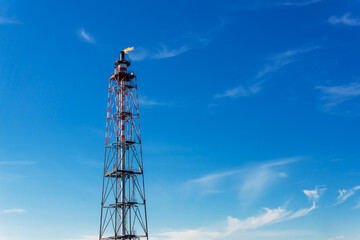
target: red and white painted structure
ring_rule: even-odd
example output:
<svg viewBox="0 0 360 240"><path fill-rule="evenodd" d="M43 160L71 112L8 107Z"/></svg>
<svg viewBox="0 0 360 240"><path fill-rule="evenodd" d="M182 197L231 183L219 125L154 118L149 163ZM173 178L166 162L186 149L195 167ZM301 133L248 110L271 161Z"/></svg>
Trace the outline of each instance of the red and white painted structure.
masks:
<svg viewBox="0 0 360 240"><path fill-rule="evenodd" d="M107 115L103 185L101 208L101 215L99 240L108 239L148 239L148 234L146 206L143 171L143 166L139 117L139 110L137 88L137 79L134 73L127 70L130 65L129 61L125 59L125 53L123 50L120 55L120 60L115 62L114 74L110 77L109 82Z"/></svg>

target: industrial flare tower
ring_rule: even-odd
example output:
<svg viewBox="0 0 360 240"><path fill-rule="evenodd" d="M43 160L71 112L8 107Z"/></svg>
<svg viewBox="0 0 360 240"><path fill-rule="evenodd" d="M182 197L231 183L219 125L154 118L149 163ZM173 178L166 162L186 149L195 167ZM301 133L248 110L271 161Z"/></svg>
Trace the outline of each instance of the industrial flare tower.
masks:
<svg viewBox="0 0 360 240"><path fill-rule="evenodd" d="M145 195L143 172L143 166L139 116L139 110L137 88L137 80L134 73L127 70L130 65L129 61L125 59L125 55L131 48L121 51L120 55L120 59L115 62L115 67L114 74L110 77L109 82L105 147L102 200L101 205L101 215L99 240L110 239L126 239L135 240L144 239L148 240L148 232Z"/></svg>

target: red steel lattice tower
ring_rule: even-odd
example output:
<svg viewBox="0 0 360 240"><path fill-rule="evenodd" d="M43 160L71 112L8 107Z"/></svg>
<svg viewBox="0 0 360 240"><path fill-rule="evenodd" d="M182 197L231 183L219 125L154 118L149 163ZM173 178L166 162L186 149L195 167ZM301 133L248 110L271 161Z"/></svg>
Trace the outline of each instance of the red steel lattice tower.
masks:
<svg viewBox="0 0 360 240"><path fill-rule="evenodd" d="M120 54L120 59L115 62L115 68L114 73L109 80L105 149L101 211L100 229L99 240L108 239L128 239L135 240L144 239L148 240L148 232L144 183L141 141L139 117L139 110L137 88L137 80L134 73L127 71L130 63L125 57L125 53L133 48L122 50Z"/></svg>

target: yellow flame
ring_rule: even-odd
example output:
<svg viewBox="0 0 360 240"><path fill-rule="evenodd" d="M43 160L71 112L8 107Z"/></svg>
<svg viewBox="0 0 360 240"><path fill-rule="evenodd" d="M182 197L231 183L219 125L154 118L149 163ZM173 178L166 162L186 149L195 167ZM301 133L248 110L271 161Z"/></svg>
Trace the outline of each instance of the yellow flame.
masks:
<svg viewBox="0 0 360 240"><path fill-rule="evenodd" d="M135 47L130 47L123 50L125 53L126 53L133 50L134 48Z"/></svg>

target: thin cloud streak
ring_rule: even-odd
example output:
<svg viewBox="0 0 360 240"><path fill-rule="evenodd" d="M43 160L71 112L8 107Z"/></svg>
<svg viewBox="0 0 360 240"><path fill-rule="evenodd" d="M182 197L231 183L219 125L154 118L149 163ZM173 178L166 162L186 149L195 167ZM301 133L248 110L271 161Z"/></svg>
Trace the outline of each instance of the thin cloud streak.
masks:
<svg viewBox="0 0 360 240"><path fill-rule="evenodd" d="M238 173L240 171L236 170L238 171L230 171L226 172L218 173L207 175L203 177L190 181L190 182L195 183L210 183L217 180L225 177L228 176Z"/></svg>
<svg viewBox="0 0 360 240"><path fill-rule="evenodd" d="M334 238L330 238L327 240L334 240L345 239L345 237L343 236L337 236Z"/></svg>
<svg viewBox="0 0 360 240"><path fill-rule="evenodd" d="M322 186L316 186L315 190L303 190L304 194L308 197L309 201L317 202L320 198L322 194L326 191L326 187Z"/></svg>
<svg viewBox="0 0 360 240"><path fill-rule="evenodd" d="M178 56L191 50L197 47L202 47L208 45L211 41L214 34L225 26L226 26L227 22L225 18L219 17L219 23L209 30L200 34L197 32L195 33L190 31L182 34L179 36L171 40L172 44L171 45L162 43L152 49L146 49L139 47L135 47L135 50L129 54L130 58L134 61L140 61L148 59L157 59L172 58Z"/></svg>
<svg viewBox="0 0 360 240"><path fill-rule="evenodd" d="M191 50L187 47L185 46L179 47L181 48L170 49L166 46L163 46L161 50L160 50L152 56L152 57L156 59L169 58L174 57L186 52L186 51Z"/></svg>
<svg viewBox="0 0 360 240"><path fill-rule="evenodd" d="M239 189L240 189L240 195L242 199L249 203L258 198L273 184L277 181L285 178L288 176L285 172L277 170L277 167L289 165L295 163L303 158L295 157L297 158L290 158L273 161L266 163L260 165L254 168L245 170L245 173L242 185Z"/></svg>
<svg viewBox="0 0 360 240"><path fill-rule="evenodd" d="M285 165L297 162L301 160L302 159L304 158L301 157L293 157L291 158L279 159L272 161L263 164L264 167L272 167Z"/></svg>
<svg viewBox="0 0 360 240"><path fill-rule="evenodd" d="M279 70L285 66L294 62L297 61L296 57L310 52L316 50L320 48L319 46L314 46L312 47L302 48L287 50L287 51L276 54L268 59L271 61L265 65L263 69L258 72L257 77L257 78L261 78L267 74L274 72Z"/></svg>
<svg viewBox="0 0 360 240"><path fill-rule="evenodd" d="M158 50L154 51L149 51L142 48L135 48L135 50L129 54L130 59L134 61L141 61L147 59L159 59L170 58L175 57L184 53L192 49L186 46L182 46L178 48L171 48L166 45L162 45Z"/></svg>
<svg viewBox="0 0 360 240"><path fill-rule="evenodd" d="M217 94L214 95L214 98L226 98L224 97L236 98L253 95L261 91L263 87L262 86L265 81L266 83L265 77L271 78L271 74L298 60L297 57L305 54L320 48L320 46L313 46L311 47L301 48L288 50L274 55L269 58L268 57L268 61L261 70L259 70L249 86L245 87L244 86L240 86L227 90L223 93Z"/></svg>
<svg viewBox="0 0 360 240"><path fill-rule="evenodd" d="M309 1L297 2L286 2L282 4L285 6L305 6L313 4L322 2L324 0L307 0Z"/></svg>
<svg viewBox="0 0 360 240"><path fill-rule="evenodd" d="M150 55L148 51L140 47L135 47L134 50L129 53L129 58L134 61L141 61L149 57L149 55Z"/></svg>
<svg viewBox="0 0 360 240"><path fill-rule="evenodd" d="M277 1L261 0L250 0L246 1L241 1L237 4L235 5L231 5L231 9L233 10L237 10L241 9L246 10L250 10L269 9L273 8L292 7L303 7L319 3L325 1L323 0L315 0L291 1L287 1L281 0Z"/></svg>
<svg viewBox="0 0 360 240"><path fill-rule="evenodd" d="M90 33L86 32L84 28L82 28L78 30L78 34L80 38L86 42L93 44L95 43L95 39Z"/></svg>
<svg viewBox="0 0 360 240"><path fill-rule="evenodd" d="M262 87L260 86L266 81L263 81L256 83L248 87L245 87L241 86L230 89L221 94L217 94L213 97L216 98L225 98L223 97L237 98L251 95L255 94L260 91L261 91Z"/></svg>
<svg viewBox="0 0 360 240"><path fill-rule="evenodd" d="M31 161L0 161L0 167L1 165L5 166L3 165L12 166L27 165L33 165L37 162Z"/></svg>
<svg viewBox="0 0 360 240"><path fill-rule="evenodd" d="M9 7L7 1L2 1L0 0L0 25L20 24L21 24L21 22L17 20L15 16L9 16L8 11L9 13Z"/></svg>
<svg viewBox="0 0 360 240"><path fill-rule="evenodd" d="M161 106L166 105L169 103L160 102L156 100L150 99L146 96L143 96L138 99L139 104L142 106Z"/></svg>
<svg viewBox="0 0 360 240"><path fill-rule="evenodd" d="M285 236L288 239L292 239L292 237L307 236L312 236L316 235L316 233L305 231L296 231L292 230L278 231L251 230L250 230L248 231L237 232L230 236L232 237L225 238L228 236L224 236L220 239L248 239L246 240L260 239L264 238L267 239L270 237L277 238L281 237L282 240ZM152 235L151 234L149 240L180 240L180 238L166 238L166 235L174 235L185 232L188 236L183 239L186 240L208 240L207 236L203 236L204 232L210 233L214 231L203 229L192 229L194 230L188 229L190 230L177 231L160 233ZM214 237L209 239L215 239ZM222 232L219 231L221 235ZM225 220L225 224L227 223Z"/></svg>
<svg viewBox="0 0 360 240"><path fill-rule="evenodd" d="M23 213L27 211L24 209L7 209L0 212L2 214L20 213Z"/></svg>
<svg viewBox="0 0 360 240"><path fill-rule="evenodd" d="M135 50L129 54L131 60L136 61L141 61L147 59L159 59L170 58L175 57L184 53L190 50L191 50L191 48L187 46L183 46L175 48L170 48L170 47L166 45L162 45L158 50L152 51L146 50L142 48L136 49L135 47Z"/></svg>
<svg viewBox="0 0 360 240"><path fill-rule="evenodd" d="M325 110L329 110L332 108L337 106L346 101L348 101L355 98L360 96L360 83L358 82L353 82L345 85L335 86L318 86L314 89L319 90L323 93L321 94L323 95L321 99L327 103L324 104L324 108Z"/></svg>
<svg viewBox="0 0 360 240"><path fill-rule="evenodd" d="M84 235L86 236L77 237L79 238L65 239L66 240L98 240L99 238L99 236L97 235Z"/></svg>
<svg viewBox="0 0 360 240"><path fill-rule="evenodd" d="M334 25L341 24L351 26L360 26L360 18L351 17L351 13L345 13L344 15L340 17L334 16L330 17L328 20L329 23Z"/></svg>
<svg viewBox="0 0 360 240"><path fill-rule="evenodd" d="M234 170L215 173L203 176L203 177L191 180L185 183L183 186L186 192L192 192L196 189L196 193L203 195L218 193L232 189L236 189L245 200L249 201L258 197L263 193L265 188L272 184L275 180L286 178L288 174L282 171L278 171L277 167L283 166L294 163L302 159L303 158L297 157L295 158L287 158L264 163L251 167L247 167ZM235 182L237 186L234 186Z"/></svg>
<svg viewBox="0 0 360 240"><path fill-rule="evenodd" d="M340 204L344 203L347 199L354 195L355 195L355 194L359 189L360 191L360 185L358 186L356 186L351 189L347 190L345 189L341 189L338 191L339 195L337 198L337 200L336 204Z"/></svg>
<svg viewBox="0 0 360 240"><path fill-rule="evenodd" d="M210 228L189 229L180 231L172 231L155 234L155 235L151 237L151 240L190 240L195 239L199 240L218 239L231 238L237 233L246 233L248 230L252 230L260 228L264 226L286 221L297 218L303 217L307 215L315 209L316 209L316 204L317 203L313 202L312 206L308 208L303 208L298 210L294 212L290 210L280 207L274 209L264 208L264 212L260 215L254 216L249 217L243 220L229 216L225 222L226 227L221 230L209 230Z"/></svg>
<svg viewBox="0 0 360 240"><path fill-rule="evenodd" d="M0 17L0 25L4 25L15 24L20 24L22 23L14 18L7 17L1 16Z"/></svg>

